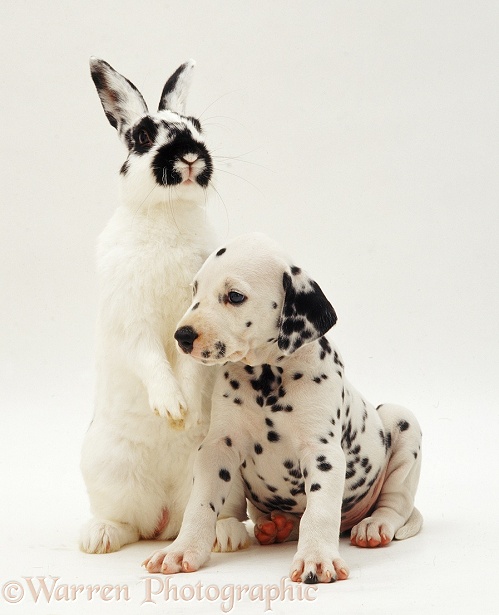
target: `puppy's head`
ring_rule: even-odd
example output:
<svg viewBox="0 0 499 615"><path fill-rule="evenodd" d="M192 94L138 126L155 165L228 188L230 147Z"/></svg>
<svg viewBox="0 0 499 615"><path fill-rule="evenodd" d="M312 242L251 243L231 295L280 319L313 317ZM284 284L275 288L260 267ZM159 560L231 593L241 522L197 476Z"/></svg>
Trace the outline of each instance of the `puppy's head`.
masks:
<svg viewBox="0 0 499 615"><path fill-rule="evenodd" d="M190 354L196 360L208 364L242 361L254 365L274 361L278 356L291 354L303 345L317 339L326 333L336 322L336 313L316 282L299 268L291 264L278 245L262 234L252 233L239 237L212 253L198 273L193 284L193 303L177 326L175 337L180 351Z"/></svg>

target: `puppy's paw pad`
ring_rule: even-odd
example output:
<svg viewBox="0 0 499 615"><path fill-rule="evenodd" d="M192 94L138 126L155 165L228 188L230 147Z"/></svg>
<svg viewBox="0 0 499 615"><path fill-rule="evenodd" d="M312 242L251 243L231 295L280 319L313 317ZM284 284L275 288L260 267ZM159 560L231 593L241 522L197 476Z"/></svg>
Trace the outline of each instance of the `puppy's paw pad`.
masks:
<svg viewBox="0 0 499 615"><path fill-rule="evenodd" d="M260 544L265 545L283 542L287 540L293 529L294 525L293 521L278 511L273 511L270 515L264 516L259 519L255 525L254 531L256 538Z"/></svg>

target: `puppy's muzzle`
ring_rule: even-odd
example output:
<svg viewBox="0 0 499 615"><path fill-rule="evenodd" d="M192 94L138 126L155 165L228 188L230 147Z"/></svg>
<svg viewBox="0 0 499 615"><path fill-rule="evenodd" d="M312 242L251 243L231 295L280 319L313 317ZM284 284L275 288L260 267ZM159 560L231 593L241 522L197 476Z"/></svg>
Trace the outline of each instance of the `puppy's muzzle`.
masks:
<svg viewBox="0 0 499 615"><path fill-rule="evenodd" d="M182 326L175 332L174 337L183 351L188 354L192 352L195 339L198 338L198 333L190 326Z"/></svg>

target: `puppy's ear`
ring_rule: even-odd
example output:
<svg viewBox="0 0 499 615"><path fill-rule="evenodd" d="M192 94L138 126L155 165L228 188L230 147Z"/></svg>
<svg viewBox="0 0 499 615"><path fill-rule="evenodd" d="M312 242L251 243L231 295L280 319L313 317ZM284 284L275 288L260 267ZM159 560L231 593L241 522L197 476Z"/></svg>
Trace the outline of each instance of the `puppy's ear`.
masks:
<svg viewBox="0 0 499 615"><path fill-rule="evenodd" d="M337 320L336 312L317 283L309 277L297 267L291 267L289 271L285 271L283 275L283 287L285 294L284 302L280 320L278 339L278 347L288 356L304 344L318 339L334 326Z"/></svg>

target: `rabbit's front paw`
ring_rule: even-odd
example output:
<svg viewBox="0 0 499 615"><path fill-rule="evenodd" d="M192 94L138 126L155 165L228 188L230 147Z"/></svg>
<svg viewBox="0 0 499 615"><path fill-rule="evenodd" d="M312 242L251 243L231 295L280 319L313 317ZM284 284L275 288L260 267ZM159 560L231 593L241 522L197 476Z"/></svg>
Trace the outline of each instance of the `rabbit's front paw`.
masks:
<svg viewBox="0 0 499 615"><path fill-rule="evenodd" d="M187 406L182 394L177 386L171 386L167 381L163 381L150 388L149 393L149 403L151 408L156 415L163 418L167 418L170 425L173 429L182 430L185 428L185 420L187 412Z"/></svg>

